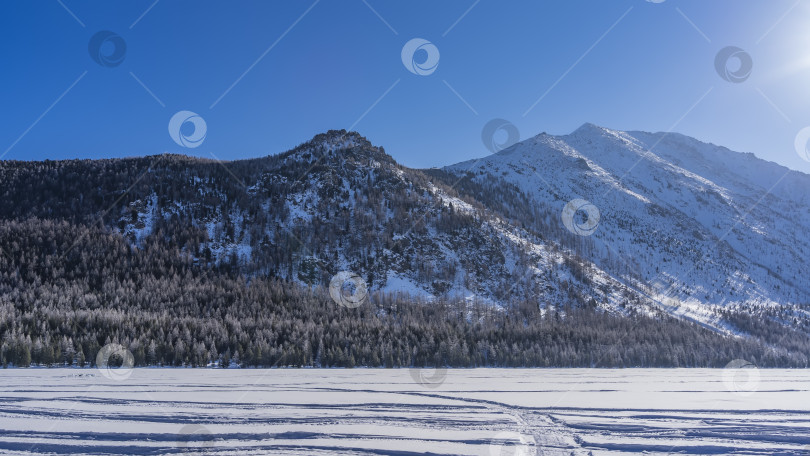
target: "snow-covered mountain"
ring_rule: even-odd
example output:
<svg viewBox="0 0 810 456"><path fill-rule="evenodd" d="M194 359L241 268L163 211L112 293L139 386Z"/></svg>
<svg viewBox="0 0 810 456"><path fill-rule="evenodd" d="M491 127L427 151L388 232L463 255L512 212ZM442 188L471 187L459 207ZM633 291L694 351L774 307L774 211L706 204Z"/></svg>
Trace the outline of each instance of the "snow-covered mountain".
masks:
<svg viewBox="0 0 810 456"><path fill-rule="evenodd" d="M564 245L650 302L671 313L690 318L720 329L725 328L718 309L745 310L806 304L810 295L810 283L805 276L810 264L810 176L754 157L673 133L622 132L587 124L566 136L538 135L483 159L464 162L446 168L450 173L477 181L499 180L516 186L539 207L552 209L547 224L564 226L562 215L566 206L572 199L591 202L575 214L572 226L582 239L566 239L566 233L551 226L540 226L540 231L550 233L550 241ZM531 225L533 213L517 219ZM590 226L586 221L588 207L593 212Z"/></svg>
<svg viewBox="0 0 810 456"><path fill-rule="evenodd" d="M491 156L438 169L409 170L356 132L334 131L322 134L286 153L250 160L219 162L175 155L95 161L0 162L0 217L5 220L44 219L89 226L101 223L111 234L124 236L134 248L161 246L191 257L199 267L223 269L250 277L270 276L307 285L326 285L339 270L357 273L373 291L404 292L430 301L451 298L482 301L496 306L525 305L556 308L564 314L567 306L597 307L622 315L669 313L727 333L741 332L747 321L738 319L743 314L786 324L804 324L810 286L803 273L809 266L810 176L743 154L675 134L614 131L588 124L567 136L538 135Z"/></svg>

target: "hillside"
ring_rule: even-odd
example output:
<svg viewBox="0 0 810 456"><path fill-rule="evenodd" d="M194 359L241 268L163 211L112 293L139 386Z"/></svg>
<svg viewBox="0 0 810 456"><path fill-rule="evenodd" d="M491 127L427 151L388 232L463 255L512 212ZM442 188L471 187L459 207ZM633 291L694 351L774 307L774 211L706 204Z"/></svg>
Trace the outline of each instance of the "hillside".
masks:
<svg viewBox="0 0 810 456"><path fill-rule="evenodd" d="M807 283L800 278L808 240L791 223L807 226L808 206L798 190L809 187L808 175L789 173L771 193L764 189L780 167L677 135L616 132L588 125L563 138L540 135L486 158L441 169L413 170L402 166L357 133L333 130L280 155L226 163L174 155L91 161L0 162L0 267L2 360L4 364L78 362L80 356L91 363L100 346L114 342L130 348L138 364L203 365L236 361L248 365L651 365L722 365L734 358L755 359L762 365L806 366L808 350ZM357 310L335 307L326 288L338 271L356 272L372 293ZM561 217L567 202L577 199L590 200L600 211L598 223L588 226L580 210Z"/></svg>

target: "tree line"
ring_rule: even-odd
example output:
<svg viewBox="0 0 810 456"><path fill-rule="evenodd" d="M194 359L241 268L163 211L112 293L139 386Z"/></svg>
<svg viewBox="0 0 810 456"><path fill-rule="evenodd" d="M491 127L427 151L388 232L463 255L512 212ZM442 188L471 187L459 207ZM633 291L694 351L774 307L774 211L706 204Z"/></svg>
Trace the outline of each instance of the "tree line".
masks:
<svg viewBox="0 0 810 456"><path fill-rule="evenodd" d="M0 222L0 362L4 366L93 366L98 352L104 345L117 342L131 351L137 366L350 367L477 367L723 367L732 359L743 358L763 367L807 367L810 342L803 332L783 330L779 346L772 340L726 337L691 323L659 315L615 316L587 303L539 307L532 302L516 300L500 308L481 302L439 299L430 303L402 294L372 293L364 304L354 310L336 305L322 285L305 286L271 277L247 276L226 268L201 268L190 255L152 239L141 248L132 247L124 238L101 227L78 226L70 223L37 219Z"/></svg>

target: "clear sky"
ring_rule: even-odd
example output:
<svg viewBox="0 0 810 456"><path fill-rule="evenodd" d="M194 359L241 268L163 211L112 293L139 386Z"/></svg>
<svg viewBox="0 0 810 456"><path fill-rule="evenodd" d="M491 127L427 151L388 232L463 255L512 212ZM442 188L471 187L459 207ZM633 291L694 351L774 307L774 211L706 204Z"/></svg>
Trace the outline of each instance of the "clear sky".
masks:
<svg viewBox="0 0 810 456"><path fill-rule="evenodd" d="M402 163L414 167L441 166L489 154L480 137L484 124L497 117L513 122L523 139L544 132L565 135L586 121L621 130L676 131L758 156L810 173L810 165L795 152L794 139L810 122L810 0L598 0L518 1L474 0L410 1L367 0L235 1L168 0L118 1L41 0L2 2L0 9L2 71L0 75L0 152L4 159L47 159L137 156L169 152L224 159L255 157L282 152L326 130L353 127ZM751 58L752 68L736 82L725 80L715 67L716 55L727 46L737 46ZM205 123L205 139L194 138L188 114L179 116L181 134L169 135L169 120L181 110L196 113ZM403 64L402 47L416 37L414 57ZM733 80L742 60L732 57L727 67ZM427 57L438 57L438 66L419 70Z"/></svg>

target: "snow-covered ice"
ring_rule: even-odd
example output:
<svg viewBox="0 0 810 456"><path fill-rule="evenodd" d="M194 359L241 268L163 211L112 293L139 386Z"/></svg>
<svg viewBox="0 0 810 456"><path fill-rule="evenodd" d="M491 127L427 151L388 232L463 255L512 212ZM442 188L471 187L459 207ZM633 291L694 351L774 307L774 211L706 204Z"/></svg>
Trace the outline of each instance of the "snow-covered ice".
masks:
<svg viewBox="0 0 810 456"><path fill-rule="evenodd" d="M94 369L8 369L0 372L0 454L130 454L417 455L487 455L772 454L789 455L810 454L810 370L654 369L461 369L418 374L407 369L300 369L243 370L187 369L135 369L126 380L110 380ZM430 382L417 383L413 378L426 378Z"/></svg>

